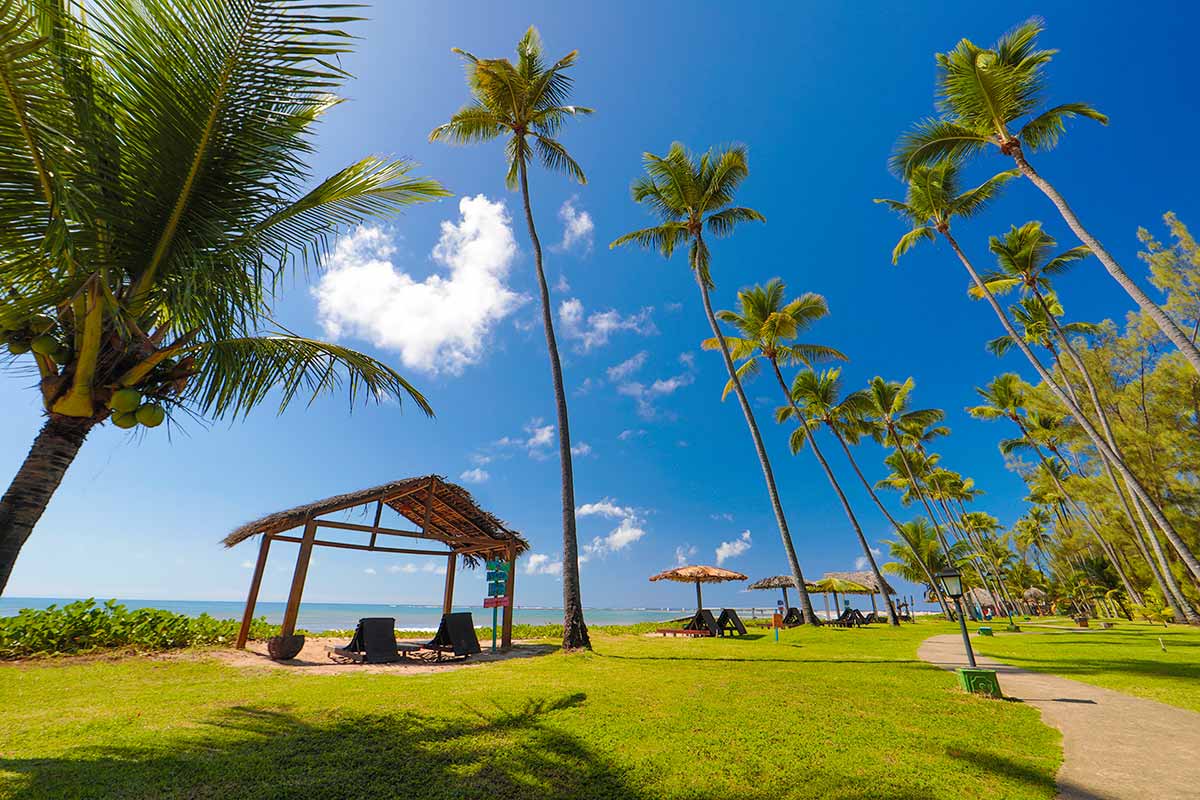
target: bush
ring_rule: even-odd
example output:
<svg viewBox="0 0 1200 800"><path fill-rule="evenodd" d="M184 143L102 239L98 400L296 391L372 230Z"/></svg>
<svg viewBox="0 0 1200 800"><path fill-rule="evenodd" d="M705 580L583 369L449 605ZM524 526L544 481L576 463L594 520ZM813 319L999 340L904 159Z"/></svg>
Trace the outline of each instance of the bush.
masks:
<svg viewBox="0 0 1200 800"><path fill-rule="evenodd" d="M93 598L60 606L53 605L43 610L22 609L15 617L0 618L0 658L15 658L32 655L84 653L102 649L129 647L156 651L198 646L231 643L236 638L239 622L231 619L219 620L205 614L195 617L151 608L130 610L113 599L99 606ZM251 636L255 638L270 636L276 631L263 617L252 623Z"/></svg>

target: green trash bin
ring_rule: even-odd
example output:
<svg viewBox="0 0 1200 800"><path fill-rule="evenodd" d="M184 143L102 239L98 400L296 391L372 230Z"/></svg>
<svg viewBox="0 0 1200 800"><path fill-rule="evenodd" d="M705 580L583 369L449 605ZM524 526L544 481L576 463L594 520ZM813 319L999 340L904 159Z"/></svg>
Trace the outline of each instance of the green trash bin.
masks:
<svg viewBox="0 0 1200 800"><path fill-rule="evenodd" d="M990 637L993 636L993 629L989 626L981 626L978 630L978 635L982 636L986 636Z"/></svg>

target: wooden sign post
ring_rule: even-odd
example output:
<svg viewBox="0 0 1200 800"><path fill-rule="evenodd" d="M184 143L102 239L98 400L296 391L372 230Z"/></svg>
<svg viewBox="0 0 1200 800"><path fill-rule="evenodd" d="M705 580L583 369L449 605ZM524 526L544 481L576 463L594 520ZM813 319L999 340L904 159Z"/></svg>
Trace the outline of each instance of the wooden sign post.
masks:
<svg viewBox="0 0 1200 800"><path fill-rule="evenodd" d="M493 612L492 637L492 652L496 653L497 647L498 609L509 606L510 600L507 594L509 578L510 562L490 558L486 563L488 590L488 595L484 600L484 608L492 608Z"/></svg>

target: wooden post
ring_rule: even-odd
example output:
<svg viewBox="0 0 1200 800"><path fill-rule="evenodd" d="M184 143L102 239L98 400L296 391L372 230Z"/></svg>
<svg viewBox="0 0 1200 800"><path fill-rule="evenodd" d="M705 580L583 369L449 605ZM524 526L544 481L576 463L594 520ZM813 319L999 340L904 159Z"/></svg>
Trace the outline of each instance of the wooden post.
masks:
<svg viewBox="0 0 1200 800"><path fill-rule="evenodd" d="M507 604L503 609L502 636L501 645L504 650L512 646L512 628L514 612L514 587L516 571L516 544L510 543L508 547L508 579L506 583L506 592Z"/></svg>
<svg viewBox="0 0 1200 800"><path fill-rule="evenodd" d="M878 613L878 609L876 603L875 597L875 593L873 591L870 595L871 604L873 613Z"/></svg>
<svg viewBox="0 0 1200 800"><path fill-rule="evenodd" d="M696 579L696 592L697 612L699 612L703 607L701 585L700 581Z"/></svg>
<svg viewBox="0 0 1200 800"><path fill-rule="evenodd" d="M281 628L281 636L290 636L294 634L300 604L316 533L316 522L310 518L306 523L303 537L301 541L291 587Z"/></svg>
<svg viewBox="0 0 1200 800"><path fill-rule="evenodd" d="M245 610L235 645L235 649L244 649L249 633L267 559L271 539L271 535L263 533L259 552L248 594Z"/></svg>
<svg viewBox="0 0 1200 800"><path fill-rule="evenodd" d="M372 528L369 544L370 547L375 547L381 519L383 505L383 501L379 500L377 503L377 507Z"/></svg>
<svg viewBox="0 0 1200 800"><path fill-rule="evenodd" d="M453 598L457 555L452 552L448 558L444 593L443 610L444 615L452 612Z"/></svg>

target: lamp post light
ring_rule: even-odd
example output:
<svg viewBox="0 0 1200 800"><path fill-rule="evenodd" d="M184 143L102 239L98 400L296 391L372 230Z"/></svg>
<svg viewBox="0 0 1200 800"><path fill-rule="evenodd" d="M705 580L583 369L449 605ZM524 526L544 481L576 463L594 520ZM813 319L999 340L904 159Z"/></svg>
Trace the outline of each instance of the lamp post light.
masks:
<svg viewBox="0 0 1200 800"><path fill-rule="evenodd" d="M956 612L959 620L961 633L965 648L968 662L971 669L978 669L965 622L961 601L964 593L961 574L957 569L948 568L938 572L934 577L941 583L944 593L954 600Z"/></svg>

